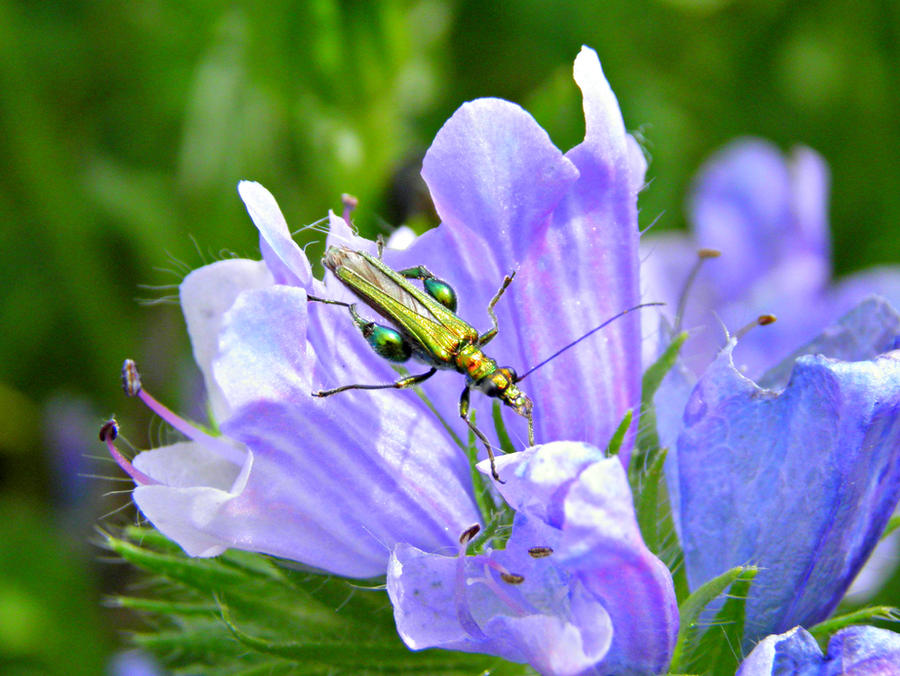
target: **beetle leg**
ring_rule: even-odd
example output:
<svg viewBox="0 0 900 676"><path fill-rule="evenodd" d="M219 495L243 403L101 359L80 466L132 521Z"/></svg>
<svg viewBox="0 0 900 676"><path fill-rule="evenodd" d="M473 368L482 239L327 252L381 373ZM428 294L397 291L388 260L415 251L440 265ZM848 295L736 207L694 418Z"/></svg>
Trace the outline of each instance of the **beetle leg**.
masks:
<svg viewBox="0 0 900 676"><path fill-rule="evenodd" d="M460 399L459 410L460 417L464 420L472 431L483 443L487 451L490 461L492 478L501 483L505 483L500 478L496 468L494 453L489 441L486 437L469 418L470 390L467 385L462 392Z"/></svg>
<svg viewBox="0 0 900 676"><path fill-rule="evenodd" d="M493 310L494 307L506 290L516 276L516 270L505 276L503 281L499 289L489 303L487 310L493 324L492 328L479 337L477 344L482 347L489 342L497 335L499 327L497 318Z"/></svg>
<svg viewBox="0 0 900 676"><path fill-rule="evenodd" d="M437 369L433 367L424 373L406 377L392 383L372 385L356 384L343 386L327 390L323 390L312 392L312 396L321 397L326 397L344 391L356 389L363 390L392 389L404 389L425 381L436 373Z"/></svg>

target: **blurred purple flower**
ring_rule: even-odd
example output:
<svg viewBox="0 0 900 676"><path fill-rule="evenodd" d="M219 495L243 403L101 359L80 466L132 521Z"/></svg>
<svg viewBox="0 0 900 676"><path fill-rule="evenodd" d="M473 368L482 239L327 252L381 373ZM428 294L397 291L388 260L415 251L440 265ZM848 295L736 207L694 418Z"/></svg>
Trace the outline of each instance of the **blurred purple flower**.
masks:
<svg viewBox="0 0 900 676"><path fill-rule="evenodd" d="M852 626L838 632L830 638L827 654L823 655L814 637L801 627L796 627L780 635L771 635L762 640L742 663L736 676L836 676L840 675L865 676L896 676L900 670L900 634L888 630L866 626Z"/></svg>
<svg viewBox="0 0 900 676"><path fill-rule="evenodd" d="M430 408L413 392L350 391L323 400L309 396L313 390L345 384L390 382L398 376L388 363L374 355L342 308L307 302L307 295L353 301L348 291L329 275L324 283L313 278L306 256L294 242L274 198L259 184L243 181L238 189L261 235L262 262L229 259L200 269L185 278L180 294L193 346L223 437L212 437L169 412L143 390L139 396L191 441L139 453L132 462L118 458L138 483L133 497L147 519L192 555L211 556L233 547L277 555L349 577L384 575L391 549L400 542L430 553L455 549L459 533L480 519L473 497L468 460ZM385 250L385 261L395 269L424 264L458 290L460 315L483 327L487 322L486 307L504 275L518 268L518 276L496 309L501 328L489 352L524 370L606 318L637 303L637 199L645 166L639 147L625 131L619 110L594 52L585 48L575 62L575 77L584 94L586 139L564 156L530 115L512 103L485 98L463 105L442 128L425 158L423 173L443 223L402 251ZM640 401L640 318L634 312L526 380L536 402L536 435L539 440L572 439L605 446L626 411ZM437 411L465 438L457 412L462 377L442 372L422 387ZM374 243L355 237L343 219L331 216L328 241L374 252ZM505 416L512 438L521 445L526 436L521 418ZM489 401L476 395L479 420L490 420ZM626 438L619 455L626 464L631 442Z"/></svg>
<svg viewBox="0 0 900 676"><path fill-rule="evenodd" d="M670 571L644 546L635 517L631 492L620 462L590 445L557 441L497 460L504 483L497 487L516 512L512 533L504 549L465 557L466 543L462 543L455 557L429 553L408 545L397 545L391 557L387 582L399 633L410 648L437 647L498 655L514 662L526 662L543 674L655 674L665 670L671 657L678 629L678 613ZM516 584L508 583L510 574L523 578ZM548 556L534 556L535 548Z"/></svg>
<svg viewBox="0 0 900 676"><path fill-rule="evenodd" d="M828 170L822 158L809 148L796 148L787 160L776 147L760 139L739 139L714 155L699 172L687 212L692 234L649 235L642 240L642 283L645 299L667 301L666 312L674 317L680 292L701 247L720 250L722 257L705 262L688 296L682 326L692 333L682 353L686 364L699 374L725 344L724 327L735 331L763 313L775 314L779 321L764 331L750 332L735 349L736 364L748 377L757 377L871 294L879 294L900 307L900 269L892 267L875 268L832 284L827 214Z"/></svg>
<svg viewBox="0 0 900 676"><path fill-rule="evenodd" d="M809 626L829 617L877 542L900 498L900 352L890 350L900 330L900 317L882 301L869 300L813 344L817 353L797 358L790 380L782 391L764 389L742 375L733 365L732 354L736 340L732 340L692 388L681 374L673 372L656 396L661 443L671 448L666 473L684 551L687 575L691 589L735 566L749 564L760 566L746 605L745 643L798 625ZM851 362L827 358L836 345Z"/></svg>

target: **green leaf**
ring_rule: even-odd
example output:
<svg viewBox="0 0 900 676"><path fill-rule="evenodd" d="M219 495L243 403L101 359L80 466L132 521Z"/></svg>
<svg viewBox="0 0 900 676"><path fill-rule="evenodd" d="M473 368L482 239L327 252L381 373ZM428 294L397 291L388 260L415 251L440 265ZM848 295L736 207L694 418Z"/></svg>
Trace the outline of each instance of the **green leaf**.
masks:
<svg viewBox="0 0 900 676"><path fill-rule="evenodd" d="M663 449L656 453L652 463L641 476L641 484L635 492L635 509L639 526L646 545L653 553L658 555L660 548L659 535L660 521L663 516L660 509L660 490L663 479L663 469L668 449ZM666 510L665 515L669 516Z"/></svg>
<svg viewBox="0 0 900 676"><path fill-rule="evenodd" d="M502 451L506 454L515 452L515 449L508 434L502 415L500 400L494 399L492 407L492 417L493 421L500 445Z"/></svg>
<svg viewBox="0 0 900 676"><path fill-rule="evenodd" d="M227 606L221 605L222 618L235 638L247 647L260 652L289 659L302 664L308 673L332 673L337 667L355 671L376 665L389 669L402 669L407 673L434 673L436 669L447 671L459 669L482 669L487 660L483 656L435 651L412 652L395 636L393 641L371 642L363 640L345 641L325 641L319 640L278 642L250 635L236 625Z"/></svg>
<svg viewBox="0 0 900 676"><path fill-rule="evenodd" d="M106 545L124 559L143 569L200 590L212 592L224 587L239 585L246 581L246 577L239 572L230 570L209 559L191 559L153 551L107 534Z"/></svg>
<svg viewBox="0 0 900 676"><path fill-rule="evenodd" d="M703 635L693 651L694 658L690 663L690 670L697 673L730 674L735 672L742 658L741 648L743 640L745 621L745 607L751 585L756 575L756 569L746 569L731 585L727 599L711 624Z"/></svg>
<svg viewBox="0 0 900 676"><path fill-rule="evenodd" d="M681 332L674 337L661 356L650 366L645 371L642 381L641 406L641 417L636 446L645 453L659 448L659 442L657 432L655 410L653 404L653 399L664 378L675 365L681 348L688 336L687 332Z"/></svg>
<svg viewBox="0 0 900 676"><path fill-rule="evenodd" d="M218 607L213 603L193 603L122 596L112 597L108 604L113 607L126 608L147 613L154 613L175 616L191 616L195 615L213 617L218 613Z"/></svg>
<svg viewBox="0 0 900 676"><path fill-rule="evenodd" d="M900 622L900 608L889 606L871 606L828 619L815 625L807 630L821 643L827 642L831 635L848 626L856 624L863 624L876 620L881 620L891 622Z"/></svg>
<svg viewBox="0 0 900 676"><path fill-rule="evenodd" d="M886 527L884 531L881 536L882 540L886 538L899 528L900 528L900 515L895 515L890 518Z"/></svg>
<svg viewBox="0 0 900 676"><path fill-rule="evenodd" d="M632 423L633 417L633 411L629 408L625 413L622 420L613 435L606 449L606 456L610 457L617 456L625 436Z"/></svg>
<svg viewBox="0 0 900 676"><path fill-rule="evenodd" d="M731 569L702 585L685 600L679 608L680 616L680 627L671 664L670 671L689 671L691 662L697 657L695 651L698 645L698 639L703 628L699 623L700 615L709 604L739 579L752 580L759 569L752 566L740 566Z"/></svg>
<svg viewBox="0 0 900 676"><path fill-rule="evenodd" d="M484 524L490 523L494 509L494 502L492 496L491 489L488 484L489 479L477 469L478 460L478 441L470 427L468 431L467 445L464 447L469 461L470 471L474 497ZM475 425L475 413L474 408L471 412L471 420Z"/></svg>
<svg viewBox="0 0 900 676"><path fill-rule="evenodd" d="M474 674L490 669L492 673L522 674L526 668L491 657L445 651L411 652L398 638L389 601L380 580L355 583L333 576L323 575L255 553L230 551L214 559L189 559L161 535L142 529L126 529L122 538L106 535L108 547L151 573L146 589L150 598L115 597L110 604L135 610L149 617L155 630L133 634L133 642L158 656L174 674L202 673L220 676L291 673L330 674L385 673Z"/></svg>

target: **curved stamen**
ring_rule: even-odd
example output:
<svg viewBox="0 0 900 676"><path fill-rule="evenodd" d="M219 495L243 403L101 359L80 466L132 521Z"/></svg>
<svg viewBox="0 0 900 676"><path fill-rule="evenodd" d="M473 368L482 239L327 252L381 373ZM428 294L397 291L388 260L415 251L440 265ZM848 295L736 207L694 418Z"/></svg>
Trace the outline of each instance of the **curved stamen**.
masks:
<svg viewBox="0 0 900 676"><path fill-rule="evenodd" d="M691 269L682 288L676 311L675 324L673 331L673 335L680 333L688 296L698 274L703 264L706 260L719 257L722 253L718 250L707 248L702 248L697 251L697 259Z"/></svg>
<svg viewBox="0 0 900 676"><path fill-rule="evenodd" d="M247 455L239 449L205 432L182 418L163 405L143 389L138 371L134 361L130 359L126 359L123 365L123 382L127 396L136 396L142 400L147 407L171 426L193 441L202 444L225 459L238 465L243 465Z"/></svg>
<svg viewBox="0 0 900 676"><path fill-rule="evenodd" d="M734 338L739 341L752 329L758 326L765 326L773 323L776 321L776 317L771 314L765 314L759 316L753 321L743 327L735 333Z"/></svg>
<svg viewBox="0 0 900 676"><path fill-rule="evenodd" d="M535 610L526 606L510 594L508 585L521 583L522 579L517 582L508 582L505 576L512 576L516 574L509 573L502 565L486 556L478 557L484 565L484 574L482 578L473 579L472 582L481 582L490 589L501 602L509 608L512 613L518 616L523 616L536 613ZM502 585L497 582L490 569L497 570L506 584ZM515 576L519 579L523 576Z"/></svg>
<svg viewBox="0 0 900 676"><path fill-rule="evenodd" d="M358 199L354 196L347 193L341 194L341 199L343 207L342 217L348 226L355 232L355 229L351 221L351 215L353 210L355 210L358 205Z"/></svg>
<svg viewBox="0 0 900 676"><path fill-rule="evenodd" d="M111 455L118 465L139 485L153 485L161 483L138 470L126 457L119 452L114 443L118 435L118 424L113 418L105 423L101 427L99 436L101 441L105 443Z"/></svg>

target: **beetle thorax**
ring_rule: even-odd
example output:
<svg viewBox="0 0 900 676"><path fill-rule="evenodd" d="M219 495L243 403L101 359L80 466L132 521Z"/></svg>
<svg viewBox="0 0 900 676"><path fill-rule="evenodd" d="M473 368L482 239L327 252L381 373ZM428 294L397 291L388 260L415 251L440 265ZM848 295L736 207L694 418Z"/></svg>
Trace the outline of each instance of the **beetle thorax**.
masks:
<svg viewBox="0 0 900 676"><path fill-rule="evenodd" d="M487 356L480 348L473 344L467 344L460 349L456 356L456 366L458 371L467 376L468 381L476 383L497 370L497 366L495 360Z"/></svg>

